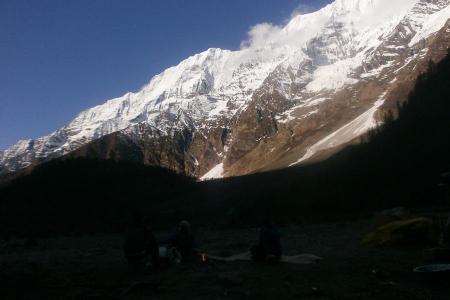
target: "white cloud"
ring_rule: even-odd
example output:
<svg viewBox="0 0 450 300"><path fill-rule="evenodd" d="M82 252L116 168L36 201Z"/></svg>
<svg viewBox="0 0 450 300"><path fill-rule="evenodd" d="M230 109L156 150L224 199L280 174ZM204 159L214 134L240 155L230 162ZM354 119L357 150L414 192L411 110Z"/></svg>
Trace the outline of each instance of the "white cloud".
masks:
<svg viewBox="0 0 450 300"><path fill-rule="evenodd" d="M276 40L282 28L274 25L270 23L262 23L254 26L249 30L248 35L248 39L241 43L241 48L259 48L267 44Z"/></svg>
<svg viewBox="0 0 450 300"><path fill-rule="evenodd" d="M270 44L277 44L281 43L288 44L296 40L295 32L283 32L283 28L299 15L303 15L308 14L314 11L313 7L307 4L302 1L300 1L298 5L291 14L289 18L285 20L284 24L279 25L275 25L271 23L262 23L252 26L247 34L248 38L241 43L241 48L244 49L252 48L255 49L262 48Z"/></svg>

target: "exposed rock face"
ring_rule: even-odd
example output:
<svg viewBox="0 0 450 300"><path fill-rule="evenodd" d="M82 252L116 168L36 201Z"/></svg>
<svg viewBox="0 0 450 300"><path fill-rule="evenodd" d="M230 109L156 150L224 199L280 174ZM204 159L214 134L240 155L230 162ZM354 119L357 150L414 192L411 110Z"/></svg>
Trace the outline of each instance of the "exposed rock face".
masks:
<svg viewBox="0 0 450 300"><path fill-rule="evenodd" d="M141 124L140 126L117 132L110 134L81 147L65 156L66 157L80 157L97 158L117 160L125 160L139 162L153 166L159 166L177 171L178 173L191 175L197 172L207 172L209 165L202 168L199 165L198 159L192 153L196 154L201 160L210 161L215 161L219 159L215 151L207 151L215 147L204 136L197 134L190 128L186 128L175 131L168 135L146 124Z"/></svg>
<svg viewBox="0 0 450 300"><path fill-rule="evenodd" d="M248 46L238 51L211 49L190 58L156 76L139 93L130 93L83 112L68 125L47 136L34 140L22 141L0 154L0 173L14 172L30 165L61 156L83 156L121 160L131 160L172 169L187 175L206 178L239 175L288 166L306 161L315 155L354 140L379 122L384 111L395 110L397 102L405 100L419 74L425 70L430 60L438 61L444 57L450 44L450 0L337 0L333 3L314 13L295 17L284 28L268 27L262 38L254 36Z"/></svg>

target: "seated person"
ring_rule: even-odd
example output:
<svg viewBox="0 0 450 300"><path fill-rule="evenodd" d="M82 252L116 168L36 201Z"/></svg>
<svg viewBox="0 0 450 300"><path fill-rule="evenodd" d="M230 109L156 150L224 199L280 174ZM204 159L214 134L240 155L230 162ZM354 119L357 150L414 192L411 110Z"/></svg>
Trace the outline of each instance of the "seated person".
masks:
<svg viewBox="0 0 450 300"><path fill-rule="evenodd" d="M260 230L259 243L251 248L250 250L253 261L263 261L272 259L277 260L281 259L282 251L281 240L280 235L277 229L271 222L267 220L263 224Z"/></svg>
<svg viewBox="0 0 450 300"><path fill-rule="evenodd" d="M123 248L125 256L131 268L136 271L141 270L145 267L145 259L151 256L152 266L154 268L159 268L159 250L157 242L152 232L149 222L144 222L141 216L135 215L133 224L126 234Z"/></svg>
<svg viewBox="0 0 450 300"><path fill-rule="evenodd" d="M170 238L169 243L170 247L174 248L178 253L180 257L180 262L193 262L197 254L195 237L192 232L190 224L188 221L181 221L178 228L177 232Z"/></svg>

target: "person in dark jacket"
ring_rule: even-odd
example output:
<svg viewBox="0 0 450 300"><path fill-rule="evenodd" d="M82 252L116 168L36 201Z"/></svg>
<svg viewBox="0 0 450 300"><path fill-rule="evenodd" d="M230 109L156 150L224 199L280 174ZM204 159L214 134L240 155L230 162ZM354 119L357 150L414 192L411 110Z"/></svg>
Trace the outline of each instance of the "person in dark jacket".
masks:
<svg viewBox="0 0 450 300"><path fill-rule="evenodd" d="M170 238L169 242L170 246L176 249L180 256L182 262L193 262L197 254L196 246L197 247L194 235L193 235L190 223L187 221L181 221L179 225L176 233Z"/></svg>
<svg viewBox="0 0 450 300"><path fill-rule="evenodd" d="M272 259L277 260L281 259L282 251L281 238L277 228L270 220L265 220L260 230L259 239L259 243L253 246L250 250L253 261L263 261Z"/></svg>
<svg viewBox="0 0 450 300"><path fill-rule="evenodd" d="M156 269L159 267L159 249L158 244L151 230L150 222L144 222L143 218L139 215L135 215L132 226L126 234L123 248L125 256L131 268L136 271L141 270L145 267L145 260L149 257L151 257L152 267Z"/></svg>

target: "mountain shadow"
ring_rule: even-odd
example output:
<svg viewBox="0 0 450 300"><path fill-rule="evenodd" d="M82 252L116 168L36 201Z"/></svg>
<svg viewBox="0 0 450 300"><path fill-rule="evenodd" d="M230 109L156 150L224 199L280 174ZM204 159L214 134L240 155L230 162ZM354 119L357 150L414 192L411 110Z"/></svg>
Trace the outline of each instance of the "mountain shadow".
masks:
<svg viewBox="0 0 450 300"><path fill-rule="evenodd" d="M439 186L440 174L450 170L450 54L438 64L430 63L428 71L420 76L407 102L398 106L398 118L394 118L392 113L386 116L384 124L364 137L361 144L349 147L323 162L276 171L206 182L199 182L163 169L148 167L135 163L80 159L55 160L37 167L31 174L17 179L0 191L0 233L6 235L32 235L71 234L120 231L134 211L150 216L157 228L175 224L178 220L187 218L201 225L237 226L254 225L267 215L281 223L298 223L366 216L374 211L400 205L418 207L430 207L441 204L443 189Z"/></svg>
<svg viewBox="0 0 450 300"><path fill-rule="evenodd" d="M187 211L181 199L188 197L194 187L192 178L180 176L166 169L149 167L136 163L105 160L74 159L62 160L57 159L39 166L29 175L16 179L0 192L0 225L4 234L19 234L24 233L36 235L50 235L54 233L61 233L70 234L96 232L111 232L120 230L131 216L136 213L152 216L157 224L163 223L164 214L176 214L172 207ZM155 205L158 209L158 214L153 214Z"/></svg>

